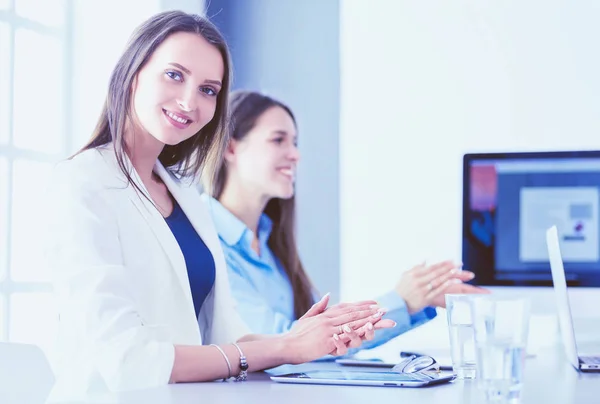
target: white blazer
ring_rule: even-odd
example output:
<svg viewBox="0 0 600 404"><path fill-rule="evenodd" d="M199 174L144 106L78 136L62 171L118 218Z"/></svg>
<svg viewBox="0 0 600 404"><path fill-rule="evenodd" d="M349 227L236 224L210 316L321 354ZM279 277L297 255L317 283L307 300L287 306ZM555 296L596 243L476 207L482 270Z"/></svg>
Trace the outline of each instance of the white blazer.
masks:
<svg viewBox="0 0 600 404"><path fill-rule="evenodd" d="M56 166L50 183L49 218L47 244L48 262L52 271L59 314L59 322L55 354L50 357L57 380L50 400L84 400L111 392L155 387L169 382L174 360L174 344L192 345L232 342L250 332L236 311L230 292L225 261L218 237L206 207L201 201L196 186L182 184L157 161L155 169L213 255L216 268L215 284L196 319L184 258L177 242L164 219L151 203L127 184L110 145L85 152ZM141 189L146 190L135 171L131 167L131 175Z"/></svg>

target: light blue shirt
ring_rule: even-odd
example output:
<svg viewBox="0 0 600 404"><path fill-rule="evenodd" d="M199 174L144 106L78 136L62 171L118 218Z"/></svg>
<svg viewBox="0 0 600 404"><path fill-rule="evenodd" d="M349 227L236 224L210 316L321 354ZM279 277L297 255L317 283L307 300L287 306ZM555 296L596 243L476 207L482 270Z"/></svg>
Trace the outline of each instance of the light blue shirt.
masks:
<svg viewBox="0 0 600 404"><path fill-rule="evenodd" d="M290 281L278 259L274 256L267 243L272 229L272 223L269 217L264 214L260 218L258 226L259 255L251 247L253 232L241 221L215 199L203 194L202 199L209 208L218 233L227 263L229 279L233 297L237 300L239 314L255 334L274 334L288 332L296 320L294 313L293 292ZM436 309L429 307L411 316L408 312L405 301L393 290L375 300L380 306L389 309L384 318L394 320L397 325L391 329L377 330L373 341L366 341L360 348L365 349L376 347L405 332L425 323L436 316ZM320 297L315 296L315 301Z"/></svg>

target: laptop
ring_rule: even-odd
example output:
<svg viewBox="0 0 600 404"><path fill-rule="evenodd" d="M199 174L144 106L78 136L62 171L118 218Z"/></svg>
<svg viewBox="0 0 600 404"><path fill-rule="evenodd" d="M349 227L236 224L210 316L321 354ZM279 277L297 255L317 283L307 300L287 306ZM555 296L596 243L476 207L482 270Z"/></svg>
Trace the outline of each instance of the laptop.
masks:
<svg viewBox="0 0 600 404"><path fill-rule="evenodd" d="M573 324L573 320L571 311L563 262L560 249L558 231L555 225L546 231L546 239L553 282L557 305L560 331L566 356L570 363L577 369L581 371L600 371L600 349L596 345L595 353L585 352L577 346Z"/></svg>

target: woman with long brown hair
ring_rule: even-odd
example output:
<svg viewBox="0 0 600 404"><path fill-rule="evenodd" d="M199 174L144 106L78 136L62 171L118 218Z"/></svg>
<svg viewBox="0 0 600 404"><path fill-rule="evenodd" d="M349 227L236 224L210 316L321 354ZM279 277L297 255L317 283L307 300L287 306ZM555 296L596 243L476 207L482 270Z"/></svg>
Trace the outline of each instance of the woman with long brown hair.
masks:
<svg viewBox="0 0 600 404"><path fill-rule="evenodd" d="M238 303L238 310L252 331L267 334L279 333L292 329L304 312L319 298L301 263L295 237L295 175L299 160L297 124L291 109L280 101L266 95L250 91L236 91L230 96L231 138L220 163L216 164L215 177L204 182L208 193L202 196L213 217L226 257L232 294ZM386 319L395 323L395 327L378 332L373 340L362 345L363 348L377 346L404 332L427 322L436 315L435 306L444 306L444 294L449 293L486 293L486 290L462 283L473 278L473 273L459 270L457 265L449 261L428 266L423 264L405 272L393 290L375 301L387 309Z"/></svg>
<svg viewBox="0 0 600 404"><path fill-rule="evenodd" d="M215 26L202 17L172 10L150 18L135 31L113 71L104 108L91 140L77 155L57 165L50 184L47 249L59 314L57 348L51 359L57 381L50 401L81 402L106 399L117 391L149 388L169 383L235 378L243 381L247 371L259 370L283 364L309 361L329 353L339 355L373 337L372 328L390 326L377 315L379 308L369 301L328 309L326 297L311 307L293 329L279 336L252 335L239 317L231 298L224 256L213 224L193 185L208 160L219 161L226 139L230 62L227 45Z"/></svg>

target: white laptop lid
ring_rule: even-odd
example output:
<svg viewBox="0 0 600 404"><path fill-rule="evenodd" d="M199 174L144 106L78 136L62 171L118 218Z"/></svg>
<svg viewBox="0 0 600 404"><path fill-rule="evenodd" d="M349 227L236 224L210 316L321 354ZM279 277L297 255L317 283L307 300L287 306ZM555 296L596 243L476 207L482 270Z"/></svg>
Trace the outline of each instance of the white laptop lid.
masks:
<svg viewBox="0 0 600 404"><path fill-rule="evenodd" d="M554 290L556 298L558 316L560 327L560 331L566 356L569 361L575 368L579 369L579 361L571 311L563 262L560 250L558 232L556 226L553 226L546 231L546 238L550 265L552 274Z"/></svg>

